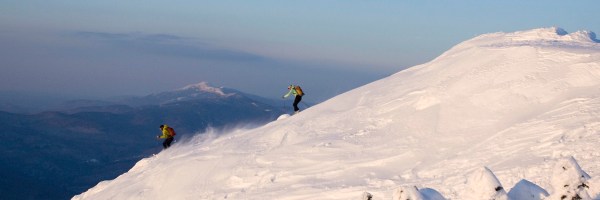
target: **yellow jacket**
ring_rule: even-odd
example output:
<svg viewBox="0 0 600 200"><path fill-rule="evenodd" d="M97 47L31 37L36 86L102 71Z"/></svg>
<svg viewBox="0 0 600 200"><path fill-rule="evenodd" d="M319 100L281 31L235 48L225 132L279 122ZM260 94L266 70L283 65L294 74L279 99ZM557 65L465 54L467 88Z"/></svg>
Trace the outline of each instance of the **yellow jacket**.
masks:
<svg viewBox="0 0 600 200"><path fill-rule="evenodd" d="M169 126L165 125L164 126L162 129L162 135L158 137L161 138L168 138L173 137L168 129L168 127Z"/></svg>

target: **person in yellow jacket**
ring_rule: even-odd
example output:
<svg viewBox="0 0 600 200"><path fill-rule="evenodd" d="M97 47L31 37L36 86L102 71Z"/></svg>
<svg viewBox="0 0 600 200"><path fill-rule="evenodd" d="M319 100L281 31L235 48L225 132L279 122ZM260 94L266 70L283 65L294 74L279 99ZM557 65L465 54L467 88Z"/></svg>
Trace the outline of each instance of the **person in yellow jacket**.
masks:
<svg viewBox="0 0 600 200"><path fill-rule="evenodd" d="M166 125L160 125L160 129L163 135L157 136L157 139L165 139L163 143L163 149L166 149L170 147L173 140L174 140L174 136L175 134L172 128L165 124Z"/></svg>

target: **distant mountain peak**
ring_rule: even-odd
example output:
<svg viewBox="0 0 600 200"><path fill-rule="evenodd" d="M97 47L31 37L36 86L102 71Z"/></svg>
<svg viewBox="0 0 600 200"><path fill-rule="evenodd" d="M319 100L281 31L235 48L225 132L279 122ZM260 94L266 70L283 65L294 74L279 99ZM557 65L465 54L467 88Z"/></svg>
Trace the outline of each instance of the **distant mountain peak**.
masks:
<svg viewBox="0 0 600 200"><path fill-rule="evenodd" d="M203 81L203 82L188 85L182 88L178 89L178 91L190 90L194 90L203 92L212 93L222 96L228 96L235 95L232 93L227 93L223 92L222 88L218 88L210 86L207 82Z"/></svg>

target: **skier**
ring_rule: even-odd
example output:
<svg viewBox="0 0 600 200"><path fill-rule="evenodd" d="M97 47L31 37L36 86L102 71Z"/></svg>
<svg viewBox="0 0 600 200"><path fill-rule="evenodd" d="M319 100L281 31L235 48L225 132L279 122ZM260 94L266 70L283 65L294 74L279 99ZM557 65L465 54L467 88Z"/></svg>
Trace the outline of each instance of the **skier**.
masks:
<svg viewBox="0 0 600 200"><path fill-rule="evenodd" d="M166 124L164 125L160 125L160 129L163 135L157 136L157 139L165 139L165 141L163 143L163 149L166 149L170 147L172 141L174 140L175 132L173 128L168 126Z"/></svg>
<svg viewBox="0 0 600 200"><path fill-rule="evenodd" d="M295 114L299 112L300 112L300 110L298 106L298 104L302 99L302 95L303 97L304 93L300 87L301 86L297 86L291 85L288 88L289 92L282 97L283 98L285 99L286 98L292 94L296 97L295 98L293 104Z"/></svg>

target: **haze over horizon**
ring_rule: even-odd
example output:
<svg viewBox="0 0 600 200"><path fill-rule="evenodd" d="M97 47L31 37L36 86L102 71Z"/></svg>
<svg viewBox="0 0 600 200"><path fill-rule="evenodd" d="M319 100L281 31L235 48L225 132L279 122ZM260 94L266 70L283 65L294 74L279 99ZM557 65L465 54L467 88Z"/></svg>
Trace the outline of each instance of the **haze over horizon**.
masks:
<svg viewBox="0 0 600 200"><path fill-rule="evenodd" d="M123 95L142 95L175 89L190 84L206 81L217 87L224 86L267 97L277 98L284 93L288 84L301 84L307 92L306 101L318 102L412 66L427 62L461 41L483 33L516 31L542 27L560 27L569 32L580 30L598 31L600 15L595 9L596 1L580 1L576 3L560 1L527 2L517 1L490 2L470 1L437 2L433 1L404 2L390 1L313 1L291 2L271 1L163 1L126 2L110 0L106 1L9 1L0 2L0 57L3 72L0 76L0 91L15 91L36 94L42 93L83 97L105 97Z"/></svg>

